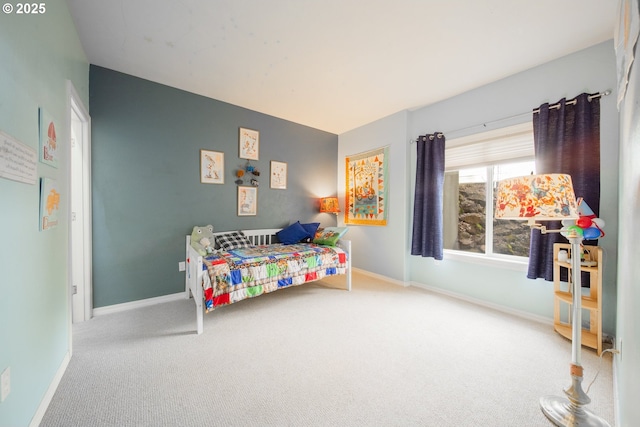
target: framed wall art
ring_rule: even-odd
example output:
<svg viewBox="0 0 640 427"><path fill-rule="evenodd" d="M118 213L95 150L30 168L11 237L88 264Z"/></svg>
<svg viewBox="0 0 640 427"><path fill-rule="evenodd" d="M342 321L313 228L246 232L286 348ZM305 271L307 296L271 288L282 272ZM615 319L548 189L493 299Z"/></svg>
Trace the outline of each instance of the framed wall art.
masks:
<svg viewBox="0 0 640 427"><path fill-rule="evenodd" d="M200 183L219 184L224 184L224 153L215 151L205 150L200 150Z"/></svg>
<svg viewBox="0 0 640 427"><path fill-rule="evenodd" d="M287 189L287 163L283 162L275 161L271 161L270 182L270 187L274 189Z"/></svg>
<svg viewBox="0 0 640 427"><path fill-rule="evenodd" d="M238 186L238 195L237 216L253 216L257 215L257 187L242 186Z"/></svg>
<svg viewBox="0 0 640 427"><path fill-rule="evenodd" d="M387 226L388 198L388 146L374 150L346 157L346 178L345 213L344 224Z"/></svg>
<svg viewBox="0 0 640 427"><path fill-rule="evenodd" d="M43 163L58 168L58 153L57 126L56 122L52 117L42 106L39 110L39 137L40 155L39 160Z"/></svg>
<svg viewBox="0 0 640 427"><path fill-rule="evenodd" d="M255 160L259 160L259 131L243 128L239 128L239 157L243 159Z"/></svg>
<svg viewBox="0 0 640 427"><path fill-rule="evenodd" d="M43 177L40 182L40 229L41 231L55 228L58 224L58 216L60 208L60 191L56 180Z"/></svg>

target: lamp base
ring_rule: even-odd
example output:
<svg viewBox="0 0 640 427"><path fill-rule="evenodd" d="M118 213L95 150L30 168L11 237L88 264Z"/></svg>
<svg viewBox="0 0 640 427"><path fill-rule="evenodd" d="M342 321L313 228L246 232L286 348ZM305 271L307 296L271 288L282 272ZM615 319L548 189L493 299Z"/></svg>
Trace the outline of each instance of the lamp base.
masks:
<svg viewBox="0 0 640 427"><path fill-rule="evenodd" d="M541 409L545 416L557 426L566 427L582 426L587 427L609 427L608 422L602 418L583 408L584 405L590 403L590 399L582 389L581 385L582 379L582 375L572 375L572 386L564 391L568 398L552 396L545 396L540 399L540 403ZM581 372L581 367L572 365L572 369Z"/></svg>

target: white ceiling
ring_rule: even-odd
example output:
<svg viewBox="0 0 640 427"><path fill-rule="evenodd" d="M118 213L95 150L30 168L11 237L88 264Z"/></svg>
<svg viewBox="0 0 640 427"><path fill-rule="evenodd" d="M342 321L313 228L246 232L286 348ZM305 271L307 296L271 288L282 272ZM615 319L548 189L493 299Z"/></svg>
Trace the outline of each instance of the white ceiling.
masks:
<svg viewBox="0 0 640 427"><path fill-rule="evenodd" d="M613 38L617 2L611 0L67 0L89 63L188 91L319 129L339 134L402 110L415 108L433 103L604 41Z"/></svg>

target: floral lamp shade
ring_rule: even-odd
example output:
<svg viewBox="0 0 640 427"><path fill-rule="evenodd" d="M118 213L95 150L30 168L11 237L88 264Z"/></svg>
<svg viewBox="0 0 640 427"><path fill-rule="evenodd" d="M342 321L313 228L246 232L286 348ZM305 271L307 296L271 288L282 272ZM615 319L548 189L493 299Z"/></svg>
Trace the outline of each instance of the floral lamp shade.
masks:
<svg viewBox="0 0 640 427"><path fill-rule="evenodd" d="M578 206L574 192L570 175L564 174L544 174L542 175L531 175L505 179L498 183L495 213L495 217L499 219L508 219L538 221L573 219L579 218Z"/></svg>
<svg viewBox="0 0 640 427"><path fill-rule="evenodd" d="M320 198L320 212L334 213L336 214L340 212L339 206L338 199L337 197L328 197L324 198Z"/></svg>

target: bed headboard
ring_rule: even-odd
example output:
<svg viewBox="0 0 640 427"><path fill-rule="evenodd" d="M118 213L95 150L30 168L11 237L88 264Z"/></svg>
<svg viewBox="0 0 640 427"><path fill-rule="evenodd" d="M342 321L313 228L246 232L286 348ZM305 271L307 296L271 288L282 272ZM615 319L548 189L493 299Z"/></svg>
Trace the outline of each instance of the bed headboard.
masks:
<svg viewBox="0 0 640 427"><path fill-rule="evenodd" d="M267 229L245 230L241 230L245 235L250 240L253 245L266 245L274 243L278 243L275 234L281 230L279 227L275 229ZM214 232L213 235L215 236L225 234L233 231L223 231L221 232Z"/></svg>

